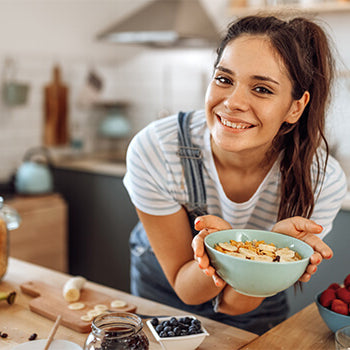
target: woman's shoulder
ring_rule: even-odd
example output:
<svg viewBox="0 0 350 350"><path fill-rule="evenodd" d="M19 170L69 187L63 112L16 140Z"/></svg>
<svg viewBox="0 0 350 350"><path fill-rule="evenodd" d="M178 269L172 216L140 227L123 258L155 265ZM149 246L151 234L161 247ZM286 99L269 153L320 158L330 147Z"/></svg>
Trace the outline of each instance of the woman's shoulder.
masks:
<svg viewBox="0 0 350 350"><path fill-rule="evenodd" d="M339 178L340 177L345 179L345 174L340 164L336 158L334 156L330 155L329 155L327 160L327 164L325 170L325 177L333 178L335 177ZM322 159L324 159L324 152L323 154Z"/></svg>
<svg viewBox="0 0 350 350"><path fill-rule="evenodd" d="M142 142L148 140L159 143L161 145L172 145L177 146L178 130L178 114L174 114L151 122L145 127L136 134L133 141ZM199 110L197 111L193 111L190 121L190 132L193 137L201 139L204 131L206 127L206 123L205 114L204 110Z"/></svg>
<svg viewBox="0 0 350 350"><path fill-rule="evenodd" d="M326 167L322 170L321 174L323 177L323 187L326 192L329 191L334 193L341 197L346 194L347 188L347 181L345 173L336 158L329 154L327 161ZM325 160L325 153L326 152L322 151L321 156L322 161Z"/></svg>

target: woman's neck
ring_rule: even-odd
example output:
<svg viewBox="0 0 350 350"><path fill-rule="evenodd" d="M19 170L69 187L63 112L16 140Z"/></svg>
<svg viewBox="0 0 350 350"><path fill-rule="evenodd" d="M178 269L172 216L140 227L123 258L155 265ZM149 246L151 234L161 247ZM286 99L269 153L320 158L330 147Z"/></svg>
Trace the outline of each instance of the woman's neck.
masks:
<svg viewBox="0 0 350 350"><path fill-rule="evenodd" d="M273 156L270 151L259 154L259 152L244 153L238 153L228 152L217 148L212 143L212 149L213 157L216 168L221 184L226 195L229 199L235 202L240 203L248 201L254 194L270 170L277 158L278 154L276 152Z"/></svg>

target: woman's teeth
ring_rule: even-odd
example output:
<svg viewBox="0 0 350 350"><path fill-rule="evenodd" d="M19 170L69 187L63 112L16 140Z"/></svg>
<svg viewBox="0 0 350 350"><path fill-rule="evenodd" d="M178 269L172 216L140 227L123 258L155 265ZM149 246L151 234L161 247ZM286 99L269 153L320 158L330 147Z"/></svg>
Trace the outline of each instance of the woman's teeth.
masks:
<svg viewBox="0 0 350 350"><path fill-rule="evenodd" d="M241 123L237 123L231 122L225 119L221 118L221 121L223 125L236 129L246 129L250 128L251 125L249 125Z"/></svg>

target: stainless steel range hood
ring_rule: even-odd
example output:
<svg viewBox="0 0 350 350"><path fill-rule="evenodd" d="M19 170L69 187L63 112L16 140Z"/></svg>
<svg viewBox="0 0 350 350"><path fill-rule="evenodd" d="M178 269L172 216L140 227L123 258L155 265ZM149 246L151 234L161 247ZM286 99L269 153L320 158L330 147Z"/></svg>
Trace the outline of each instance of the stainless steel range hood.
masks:
<svg viewBox="0 0 350 350"><path fill-rule="evenodd" d="M199 0L153 0L128 17L103 31L97 35L97 39L116 43L139 44L152 46L165 47L169 47L173 46L180 47L192 47L215 46L219 38L218 30L202 5Z"/></svg>

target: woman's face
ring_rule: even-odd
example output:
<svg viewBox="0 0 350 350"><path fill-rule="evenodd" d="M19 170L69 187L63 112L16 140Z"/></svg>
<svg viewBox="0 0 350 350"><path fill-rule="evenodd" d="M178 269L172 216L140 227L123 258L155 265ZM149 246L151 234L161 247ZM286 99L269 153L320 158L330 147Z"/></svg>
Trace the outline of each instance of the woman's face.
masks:
<svg viewBox="0 0 350 350"><path fill-rule="evenodd" d="M215 149L223 150L231 152L244 152L248 154L258 154L265 154L270 148L273 140L283 122L296 123L304 109L303 98L307 103L308 97L303 96L301 100L296 101L292 99L292 84L282 61L267 39L262 36L243 35L230 42L224 50L221 58L214 72L213 78L209 85L206 95L206 111L207 123L210 130Z"/></svg>

